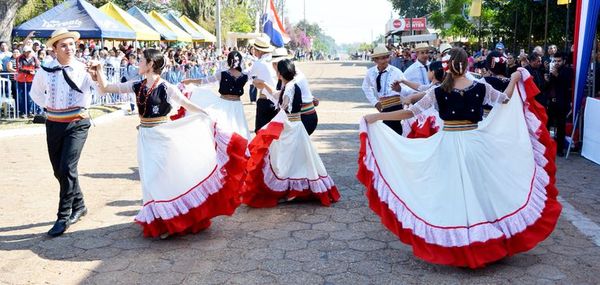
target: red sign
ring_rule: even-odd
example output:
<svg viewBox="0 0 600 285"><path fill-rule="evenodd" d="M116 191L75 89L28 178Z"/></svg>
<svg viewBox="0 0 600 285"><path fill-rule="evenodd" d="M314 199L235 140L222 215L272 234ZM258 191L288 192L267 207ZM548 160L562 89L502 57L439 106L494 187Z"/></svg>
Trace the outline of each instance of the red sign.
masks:
<svg viewBox="0 0 600 285"><path fill-rule="evenodd" d="M409 31L410 29L410 18L403 18L399 19L395 19L392 23L393 29L403 31ZM412 21L412 29L418 31L422 30L426 30L426 25L427 23L426 18L413 18Z"/></svg>

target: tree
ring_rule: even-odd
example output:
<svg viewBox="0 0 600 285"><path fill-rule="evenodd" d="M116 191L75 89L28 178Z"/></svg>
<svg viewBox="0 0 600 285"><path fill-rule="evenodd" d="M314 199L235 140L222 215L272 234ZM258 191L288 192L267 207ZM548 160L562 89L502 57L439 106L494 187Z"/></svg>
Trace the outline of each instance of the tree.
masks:
<svg viewBox="0 0 600 285"><path fill-rule="evenodd" d="M26 4L27 0L15 0L11 1L4 1L0 2L0 14L3 15L0 19L0 40L10 41L13 27L14 27L15 19L17 16L17 12L20 7Z"/></svg>
<svg viewBox="0 0 600 285"><path fill-rule="evenodd" d="M400 16L405 17L422 17L431 14L435 9L439 9L439 0L390 0L393 6L393 9L398 12Z"/></svg>
<svg viewBox="0 0 600 285"><path fill-rule="evenodd" d="M294 49L299 48L306 50L310 49L328 54L335 54L337 51L337 46L333 38L325 34L317 23L311 23L303 20L293 26L288 24L287 30L291 40L290 41L289 46Z"/></svg>

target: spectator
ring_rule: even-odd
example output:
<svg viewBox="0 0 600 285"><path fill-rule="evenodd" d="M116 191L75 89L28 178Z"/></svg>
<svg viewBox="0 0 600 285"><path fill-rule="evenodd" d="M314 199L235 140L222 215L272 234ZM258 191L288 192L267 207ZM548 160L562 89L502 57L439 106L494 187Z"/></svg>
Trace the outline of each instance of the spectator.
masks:
<svg viewBox="0 0 600 285"><path fill-rule="evenodd" d="M512 53L509 53L507 56L507 68L508 74L511 74L515 72L519 66L515 57Z"/></svg>
<svg viewBox="0 0 600 285"><path fill-rule="evenodd" d="M0 41L0 63L2 63L5 57L6 58L12 56L12 54L9 50L8 48L9 48L7 43L2 41L1 43Z"/></svg>
<svg viewBox="0 0 600 285"><path fill-rule="evenodd" d="M536 46L535 48L534 46L533 53L537 53L539 56L543 58L545 56L543 48L540 46Z"/></svg>
<svg viewBox="0 0 600 285"><path fill-rule="evenodd" d="M548 73L553 69L554 61L554 55L556 54L557 50L557 46L555 45L550 45L548 48L548 55L543 57L542 60L543 64L542 69L546 72L544 73Z"/></svg>
<svg viewBox="0 0 600 285"><path fill-rule="evenodd" d="M555 140L557 144L557 156L565 156L566 119L571 107L571 97L573 74L573 70L566 65L566 56L561 53L556 53L554 56L555 62L549 76L549 88L548 121L549 127L553 126L556 128L555 135Z"/></svg>
<svg viewBox="0 0 600 285"><path fill-rule="evenodd" d="M529 63L527 67L525 67L529 72L533 78L534 82L538 88L541 92L536 96L536 100L547 109L548 103L547 97L544 91L546 83L544 76L544 72L542 66L542 60L540 56L536 53L532 53L532 54L528 56L528 63Z"/></svg>
<svg viewBox="0 0 600 285"><path fill-rule="evenodd" d="M36 107L35 106L29 95L35 71L40 65L38 59L34 55L33 49L29 46L25 46L23 49L23 54L17 58L17 75L16 79L17 83L17 91L19 114L22 118L27 117L39 112L35 112Z"/></svg>

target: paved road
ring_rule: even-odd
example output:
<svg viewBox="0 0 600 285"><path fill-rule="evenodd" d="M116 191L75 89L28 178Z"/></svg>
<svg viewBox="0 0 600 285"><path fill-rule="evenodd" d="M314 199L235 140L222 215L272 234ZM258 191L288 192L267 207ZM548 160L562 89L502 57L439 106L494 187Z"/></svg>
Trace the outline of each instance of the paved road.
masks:
<svg viewBox="0 0 600 285"><path fill-rule="evenodd" d="M367 65L362 63L313 63L299 65L309 78L313 89L322 102L318 109L320 121L318 129L312 137L331 175L336 182L342 195L341 201L329 208L310 203L287 204L271 209L251 209L241 206L233 217L216 218L211 228L202 233L163 241L143 238L139 228L132 220L140 206L141 194L136 162L136 117L125 117L92 129L80 163L81 182L90 212L82 221L70 228L64 236L50 240L44 233L53 225L59 186L52 176L43 135L0 139L0 195L0 283L17 284L97 284L132 284L137 283L184 284L331 284L498 283L543 283L592 284L600 282L600 211L600 167L576 155L567 160L559 159L558 184L562 197L571 207L562 217L553 235L532 251L502 260L481 270L476 271L428 264L413 257L409 248L401 243L380 224L377 217L368 209L362 187L355 178L358 142L357 123L361 115L372 111L359 88ZM246 106L248 119L254 116L254 104Z"/></svg>

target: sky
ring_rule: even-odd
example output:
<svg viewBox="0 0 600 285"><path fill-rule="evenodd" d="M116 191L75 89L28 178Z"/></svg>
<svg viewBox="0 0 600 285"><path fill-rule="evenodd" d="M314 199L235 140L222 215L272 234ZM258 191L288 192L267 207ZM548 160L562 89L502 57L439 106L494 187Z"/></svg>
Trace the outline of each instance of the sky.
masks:
<svg viewBox="0 0 600 285"><path fill-rule="evenodd" d="M361 42L370 42L385 32L385 25L391 16L392 10L392 5L388 0L285 0L286 8L284 17L289 19L292 23L296 23L302 20L304 16L304 1L306 2L306 20L311 23L317 23L327 35L331 36L335 39L337 44Z"/></svg>

